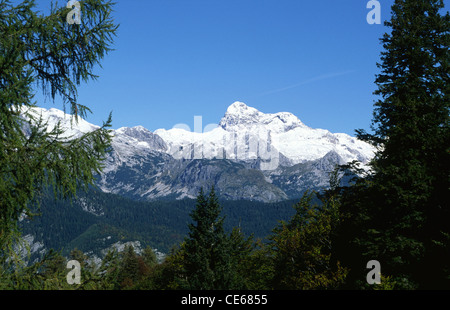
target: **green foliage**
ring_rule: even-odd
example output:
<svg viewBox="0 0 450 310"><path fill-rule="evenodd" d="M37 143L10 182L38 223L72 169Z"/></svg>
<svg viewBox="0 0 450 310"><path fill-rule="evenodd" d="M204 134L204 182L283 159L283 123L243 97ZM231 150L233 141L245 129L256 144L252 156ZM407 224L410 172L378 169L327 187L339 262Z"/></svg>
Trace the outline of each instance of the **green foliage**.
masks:
<svg viewBox="0 0 450 310"><path fill-rule="evenodd" d="M224 218L219 217L221 212L221 208L219 204L213 188L212 188L208 197L205 197L202 189L197 198L196 208L191 214L191 218L195 222L189 225L189 232L188 237L185 241L185 252L183 265L186 278L186 288L193 289L223 289L228 287L230 279L230 265L228 240L223 228L223 224Z"/></svg>
<svg viewBox="0 0 450 310"><path fill-rule="evenodd" d="M150 253L149 248L142 256L135 253L133 247L129 246L124 251L119 253L115 250L108 252L99 265L93 262L82 252L78 250L73 250L68 258L63 257L61 254L54 251L50 251L40 260L29 266L12 266L8 267L4 263L0 269L1 280L0 281L0 289L5 290L17 289L22 290L103 290L126 289L155 289L156 285L148 286L148 283L156 282L158 278L158 269L153 258L148 257L155 257L155 253ZM67 275L70 270L66 268L68 260L77 260L80 264L81 284L68 284L67 279Z"/></svg>
<svg viewBox="0 0 450 310"><path fill-rule="evenodd" d="M249 275L253 275L254 270L258 268L257 264L262 262L256 262L251 260L251 256L255 251L255 245L253 240L253 236L247 237L241 232L239 228L234 228L228 237L227 244L228 242L228 247L223 255L228 256L230 272L229 283L227 284L226 289L249 289L253 286L252 279L249 279Z"/></svg>
<svg viewBox="0 0 450 310"><path fill-rule="evenodd" d="M65 137L63 128L58 123L53 129L39 117L30 112L29 108L35 106L33 99L35 87L54 99L59 95L63 100L65 105L69 105L74 121L78 121L78 116L85 116L89 109L77 102L77 86L97 77L91 71L108 52L117 28L113 23L110 15L112 3L98 0L83 1L82 11L83 17L81 25L69 25L66 21L66 15L70 10L64 7L52 7L50 14L46 17L34 11L35 5L34 1L28 0L14 6L8 1L0 0L0 182L0 264L13 255L13 247L18 235L17 224L19 217L23 214L31 214L30 206L38 200L39 191L51 185L58 196L67 197L74 195L80 186L86 186L93 183L95 174L99 173L111 140L109 128L111 124L111 115L100 129L77 137Z"/></svg>
<svg viewBox="0 0 450 310"><path fill-rule="evenodd" d="M65 273L63 276L64 264L64 259L58 252L51 251L40 261L30 266L25 266L21 264L12 264L4 263L0 270L1 276L0 289L5 290L32 290L55 289L70 289L65 278Z"/></svg>
<svg viewBox="0 0 450 310"><path fill-rule="evenodd" d="M252 249L242 261L241 261L239 270L245 289L254 290L270 290L274 289L273 284L274 272L275 274L272 251L270 247L267 243L257 240L252 245Z"/></svg>
<svg viewBox="0 0 450 310"><path fill-rule="evenodd" d="M339 205L331 198L320 206L311 202L314 193L305 193L299 203L294 206L296 212L289 222L283 222L275 229L270 239L273 253L274 269L273 286L278 289L335 289L344 283L348 270L342 266L340 262L334 262L332 257L333 249L332 235L340 221Z"/></svg>
<svg viewBox="0 0 450 310"><path fill-rule="evenodd" d="M375 81L378 87L375 94L381 98L376 102L372 128L375 133L369 134L362 130L358 130L358 137L367 141L378 147L378 151L371 164L372 174L366 178L358 180L355 185L343 190L342 208L346 216L342 239L349 242L342 242L341 256L355 273L350 276L352 282L362 278L358 272L366 261L376 259L382 262L383 269L395 282L397 288L409 289L420 288L450 288L448 240L444 236L449 233L450 210L448 206L450 161L449 92L449 72L450 14L441 15L443 0L397 0L392 7L392 19L385 24L392 30L381 39L384 49L381 55L381 63L377 65L381 70Z"/></svg>
<svg viewBox="0 0 450 310"><path fill-rule="evenodd" d="M248 289L265 288L268 281L260 277L264 272L259 260L262 256L257 254L256 247L252 236L246 237L238 228L234 228L228 235L223 228L224 217L220 217L222 209L212 188L208 196L201 190L197 198L196 207L191 214L193 221L189 226L189 233L179 248L174 249L161 265L152 284L161 289L206 289L211 290Z"/></svg>
<svg viewBox="0 0 450 310"><path fill-rule="evenodd" d="M168 253L172 247L182 242L188 231L187 223L192 221L189 215L195 207L195 200L188 199L169 201L135 201L116 195L91 189L87 192L79 191L75 199L71 200L54 199L51 192L45 195L40 201L40 208L34 212L40 216L29 217L20 222L20 229L23 235L30 235L35 236L35 242L39 241L48 249L61 250L63 255L68 256L72 249L77 248L85 252L92 252L100 257L101 251L116 242L139 241L143 247L149 245L161 252ZM247 236L254 235L255 238L264 239L268 236L278 220L287 220L294 213L292 207L294 200L275 203L266 203L250 201L221 201L222 213L226 216L223 226L225 231L229 233L235 228L239 226L241 233ZM85 212L86 206L89 206L91 212ZM38 258L33 254L32 260Z"/></svg>
<svg viewBox="0 0 450 310"><path fill-rule="evenodd" d="M373 286L373 289L376 290L394 290L396 286L395 281L393 281L391 276L385 276L382 274L381 273L380 280L380 284Z"/></svg>
<svg viewBox="0 0 450 310"><path fill-rule="evenodd" d="M122 258L119 267L119 271L117 280L122 288L129 288L133 287L138 280L139 276L139 262L138 257L134 251L134 248L131 246L126 246L122 254Z"/></svg>
<svg viewBox="0 0 450 310"><path fill-rule="evenodd" d="M288 223L282 222L270 237L270 244L243 235L239 228L234 228L228 236L220 227L224 218L219 218L221 208L216 203L214 198L206 197L201 191L197 199L197 206L192 215L194 223L189 225L190 233L180 247L172 252L161 266L160 275L164 280L159 283L159 288L172 289L255 289L263 290L272 289L335 289L341 287L349 270L333 257L333 242L340 220L339 204L335 195L329 194L321 199L325 202L321 204L313 204L316 193L306 194L299 203L294 206L296 212Z"/></svg>
<svg viewBox="0 0 450 310"><path fill-rule="evenodd" d="M148 245L143 251L142 257L145 264L150 267L154 267L157 263L157 258L155 253Z"/></svg>

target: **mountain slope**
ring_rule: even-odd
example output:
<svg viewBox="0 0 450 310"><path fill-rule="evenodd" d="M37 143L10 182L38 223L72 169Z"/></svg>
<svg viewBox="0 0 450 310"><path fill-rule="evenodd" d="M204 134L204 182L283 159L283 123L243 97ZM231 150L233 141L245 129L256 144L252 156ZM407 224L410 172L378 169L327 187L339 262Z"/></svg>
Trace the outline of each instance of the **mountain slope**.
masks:
<svg viewBox="0 0 450 310"><path fill-rule="evenodd" d="M307 126L291 113L285 112L270 114L263 113L240 102L236 102L229 106L224 116L214 129L206 132L192 132L181 128L159 129L153 133L141 126L131 128L125 127L115 130L112 145L112 150L105 163L106 167L102 175L98 177L98 185L105 192L115 193L132 199L145 200L195 198L201 187L209 187L214 185L219 196L226 199L235 200L243 199L270 202L296 198L307 189L320 189L327 186L328 176L336 164L341 164L354 160L358 160L365 164L372 158L374 150L371 146L346 134L340 133L335 134L323 129L314 129ZM37 108L33 111L54 125L59 121L75 136L98 127L81 120L77 123L70 123L71 117L56 109L48 110Z"/></svg>

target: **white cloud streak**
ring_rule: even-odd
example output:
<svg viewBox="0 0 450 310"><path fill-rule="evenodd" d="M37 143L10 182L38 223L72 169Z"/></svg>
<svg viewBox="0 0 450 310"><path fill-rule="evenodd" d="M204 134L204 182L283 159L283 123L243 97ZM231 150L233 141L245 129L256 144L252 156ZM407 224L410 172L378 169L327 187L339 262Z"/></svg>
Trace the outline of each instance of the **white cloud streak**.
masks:
<svg viewBox="0 0 450 310"><path fill-rule="evenodd" d="M328 79L340 76L346 75L357 71L355 70L350 70L348 71L331 73L325 74L308 79L292 85L277 89L261 93L257 96L262 96L266 95L285 91L294 88L304 85L319 81Z"/></svg>

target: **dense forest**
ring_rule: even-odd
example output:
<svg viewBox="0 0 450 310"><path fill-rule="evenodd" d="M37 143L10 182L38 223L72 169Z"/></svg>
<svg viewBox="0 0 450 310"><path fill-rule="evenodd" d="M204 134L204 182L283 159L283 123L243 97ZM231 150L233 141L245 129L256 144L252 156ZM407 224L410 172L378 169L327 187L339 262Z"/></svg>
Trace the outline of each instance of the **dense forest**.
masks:
<svg viewBox="0 0 450 310"><path fill-rule="evenodd" d="M36 236L35 240L43 243L46 248L58 250L67 256L74 248L87 252L92 252L100 256L100 251L118 241L125 242L139 240L143 246L148 245L161 252L168 253L172 247L179 244L187 234L188 225L191 221L189 214L195 207L195 199L152 201L137 201L91 188L88 192L80 192L74 200L55 199L51 193L47 193L41 200L35 211L36 215L21 221L21 227L22 235L31 235ZM291 200L275 203L265 203L253 201L230 201L225 200L221 201L225 217L224 229L230 231L235 227L240 227L242 232L248 236L252 235L256 238L265 239L280 220L287 220L294 212L292 205L297 201ZM84 207L89 205L92 209L88 210Z"/></svg>
<svg viewBox="0 0 450 310"><path fill-rule="evenodd" d="M50 196L43 200L39 214L32 218L22 220L21 225L24 234L32 233L38 236L49 249L31 263L14 266L16 273L4 272L1 283L2 288L27 289L239 289L256 289L289 288L283 280L279 279L278 267L289 268L289 264L280 261L283 257L277 248L285 243L277 239L301 216L301 221L313 223L318 211L322 206L316 194L309 193L298 203L287 201L280 203L266 203L243 201L219 201L212 187L209 194L201 192L196 200L183 200L176 202L136 202L114 195L93 191L77 199L86 202L91 195L99 205L106 204L100 215L95 215L75 206L76 202L56 200ZM324 276L330 272L331 279L322 279L302 278L304 288L337 287L346 272L337 265L336 273L330 271L331 261L320 251L308 254L312 260L321 260ZM317 238L315 246L322 247L321 242L328 240L333 218L328 214L321 225L309 232ZM65 280L68 273L67 262L75 259L81 263L82 281L79 285L71 285ZM112 248L102 254L99 250L106 249L116 241L126 241L142 240L140 253L131 245L127 245L122 251ZM160 262L151 246L156 243L161 243L161 248L168 250L166 257ZM87 253L98 254L103 259L100 263L92 260ZM312 201L316 201L315 208L311 208ZM187 280L192 276L194 280Z"/></svg>

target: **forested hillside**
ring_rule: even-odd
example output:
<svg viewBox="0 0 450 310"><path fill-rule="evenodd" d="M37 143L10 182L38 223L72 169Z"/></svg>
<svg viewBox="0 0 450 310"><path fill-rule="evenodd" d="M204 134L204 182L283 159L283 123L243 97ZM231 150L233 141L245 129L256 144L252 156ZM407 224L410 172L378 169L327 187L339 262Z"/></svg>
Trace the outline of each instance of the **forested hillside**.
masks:
<svg viewBox="0 0 450 310"><path fill-rule="evenodd" d="M34 242L42 242L46 249L62 250L63 254L68 255L70 251L76 248L85 252L92 252L100 257L102 250L107 248L116 242L140 241L143 247L148 246L167 254L171 248L181 242L187 233L187 226L190 221L189 213L195 208L195 200L191 199L155 201L137 201L92 189L87 192L80 192L75 200L56 200L50 192L41 200L39 210L35 210L40 215L21 221L22 234L35 236ZM265 239L280 220L287 220L294 212L292 206L296 201L292 200L276 203L267 203L247 201L225 201L221 201L225 218L224 226L227 231L231 231L233 227L240 227L241 231L249 236L253 234L255 238Z"/></svg>

